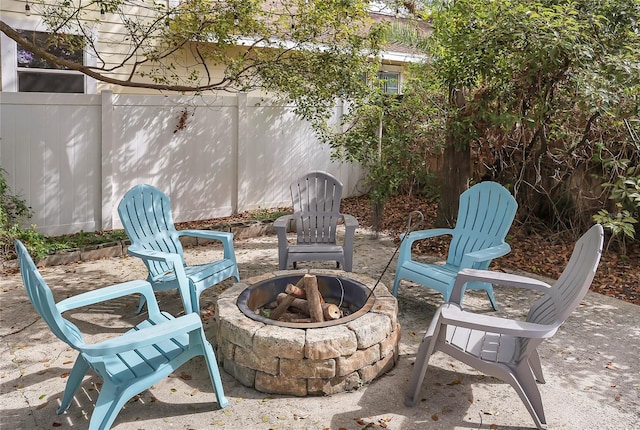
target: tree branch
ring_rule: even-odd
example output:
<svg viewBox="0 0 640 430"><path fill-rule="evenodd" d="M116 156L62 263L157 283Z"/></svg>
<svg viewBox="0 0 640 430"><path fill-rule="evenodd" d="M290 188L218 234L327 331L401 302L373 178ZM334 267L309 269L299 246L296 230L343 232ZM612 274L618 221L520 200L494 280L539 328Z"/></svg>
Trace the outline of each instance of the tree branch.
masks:
<svg viewBox="0 0 640 430"><path fill-rule="evenodd" d="M48 52L44 49L34 44L24 37L5 22L0 19L0 30L8 37L21 46L37 55L61 68L77 71L95 79L107 83L127 87L152 89L164 91L187 92L195 92L213 90L217 89L224 85L226 81L225 79L205 85L199 86L160 84L149 82L139 82L128 80L117 79L101 73L97 72L94 68L58 57Z"/></svg>

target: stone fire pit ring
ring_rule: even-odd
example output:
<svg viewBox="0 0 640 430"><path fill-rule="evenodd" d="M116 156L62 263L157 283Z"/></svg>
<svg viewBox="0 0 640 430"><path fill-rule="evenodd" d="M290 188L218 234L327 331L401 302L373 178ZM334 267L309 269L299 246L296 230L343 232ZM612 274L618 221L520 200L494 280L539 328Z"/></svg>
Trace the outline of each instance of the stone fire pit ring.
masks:
<svg viewBox="0 0 640 430"><path fill-rule="evenodd" d="M244 386L255 388L259 392L300 396L315 395L325 395L354 390L388 372L397 363L400 334L397 300L389 292L385 284L379 283L371 297L375 299L368 310L340 324L323 327L285 327L251 319L241 311L237 304L238 298L247 288L273 278L285 276L302 276L307 273L322 276L334 276L359 282L370 290L375 286L375 280L362 275L336 270L315 269L307 271L298 270L276 271L247 279L235 284L220 295L217 300L215 341L217 357L223 369Z"/></svg>

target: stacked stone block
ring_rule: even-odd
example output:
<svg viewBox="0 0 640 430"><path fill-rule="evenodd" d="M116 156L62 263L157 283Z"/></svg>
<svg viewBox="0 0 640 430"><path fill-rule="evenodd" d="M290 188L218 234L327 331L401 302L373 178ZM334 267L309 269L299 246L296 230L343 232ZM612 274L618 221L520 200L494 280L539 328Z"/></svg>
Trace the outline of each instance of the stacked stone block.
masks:
<svg viewBox="0 0 640 430"><path fill-rule="evenodd" d="M236 303L239 294L251 285L272 277L303 274L303 271L276 271L235 284L219 296L216 308L216 339L212 339L212 344L216 345L218 359L223 368L244 386L252 387L261 392L299 396L314 395L325 395L354 390L384 374L394 367L398 359L398 345L400 338L400 325L397 318L398 310L397 301L381 282L374 291L375 301L370 311L357 318L343 324L317 328L291 328L268 324L251 319L242 313ZM365 276L333 270L314 270L312 274L347 277L359 282L372 289L376 282Z"/></svg>

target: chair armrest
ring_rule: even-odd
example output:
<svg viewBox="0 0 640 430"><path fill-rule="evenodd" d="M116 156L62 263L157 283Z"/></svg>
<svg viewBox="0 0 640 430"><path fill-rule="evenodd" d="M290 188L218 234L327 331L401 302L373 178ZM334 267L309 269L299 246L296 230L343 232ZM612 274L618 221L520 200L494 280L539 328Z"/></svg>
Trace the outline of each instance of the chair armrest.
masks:
<svg viewBox="0 0 640 430"><path fill-rule="evenodd" d="M462 299L462 287L468 282L477 281L506 286L536 290L546 293L550 292L552 288L549 284L533 278L517 275L485 270L480 270L465 268L458 272L453 287L450 301L454 303L460 304Z"/></svg>
<svg viewBox="0 0 640 430"><path fill-rule="evenodd" d="M233 233L210 230L182 230L178 232L178 236L187 236L203 238L215 240L222 242L224 255L224 259L230 259L235 260L234 250L233 245Z"/></svg>
<svg viewBox="0 0 640 430"><path fill-rule="evenodd" d="M403 241L403 246L410 246L414 241L435 237L445 235L453 235L454 231L453 229L443 228L435 228L437 229L432 229L413 231L408 234L401 234L400 236ZM410 245L404 245L405 243Z"/></svg>
<svg viewBox="0 0 640 430"><path fill-rule="evenodd" d="M191 313L159 324L128 332L115 338L94 344L85 344L82 348L82 352L92 356L101 356L112 355L129 351L151 345L163 340L169 339L189 332L198 329L202 329L202 323L198 314Z"/></svg>
<svg viewBox="0 0 640 430"><path fill-rule="evenodd" d="M358 227L359 223L356 218L352 215L348 214L340 214L343 220L346 229L347 228L352 228L354 229Z"/></svg>
<svg viewBox="0 0 640 430"><path fill-rule="evenodd" d="M500 257L507 254L511 251L510 245L506 243L502 243L502 244L495 246L472 252L464 254L461 261L460 268L472 268L474 263L487 261L496 258Z"/></svg>
<svg viewBox="0 0 640 430"><path fill-rule="evenodd" d="M181 256L178 254L145 249L132 245L127 249L127 253L132 256L145 260L159 261L164 262L172 267L178 283L178 289L185 309L185 313L190 313L194 311L192 306L191 297L189 286L189 282L186 276Z"/></svg>
<svg viewBox="0 0 640 430"><path fill-rule="evenodd" d="M489 315L478 314L462 310L458 305L452 303L448 303L441 306L440 318L443 323L460 327L500 334L522 337L543 339L553 336L557 330L558 326L554 325L546 325L517 320L502 318Z"/></svg>
<svg viewBox="0 0 640 430"><path fill-rule="evenodd" d="M182 261L179 255L174 253L145 249L135 245L130 245L127 250L127 253L132 256L145 260L161 261L171 265L175 265L177 264L182 265Z"/></svg>
<svg viewBox="0 0 640 430"><path fill-rule="evenodd" d="M216 240L221 240L219 241L225 242L233 240L233 233L213 230L178 230L178 236L185 236L198 237Z"/></svg>
<svg viewBox="0 0 640 430"><path fill-rule="evenodd" d="M74 309L87 306L125 296L138 293L144 295L148 303L153 304L157 307L157 302L151 286L149 282L140 280L135 280L101 288L80 294L63 300L56 304L57 309L61 313Z"/></svg>
<svg viewBox="0 0 640 430"><path fill-rule="evenodd" d="M413 231L407 234L400 234L401 242L399 249L400 251L398 258L399 265L403 262L411 260L411 249L414 242L420 240L445 235L453 235L454 231L453 229L441 228L433 229Z"/></svg>
<svg viewBox="0 0 640 430"><path fill-rule="evenodd" d="M295 219L293 214L287 214L279 217L274 221L273 226L277 236L278 246L278 265L280 269L285 269L287 264L288 246L287 233L288 227L291 221Z"/></svg>
<svg viewBox="0 0 640 430"><path fill-rule="evenodd" d="M289 223L293 218L294 220L293 214L286 214L288 215L283 215L279 217L274 221L273 226L276 231L279 229L284 229L284 230L286 234L286 229Z"/></svg>
<svg viewBox="0 0 640 430"><path fill-rule="evenodd" d="M353 215L347 214L340 214L340 216L341 216L345 226L354 227L358 227L358 220Z"/></svg>

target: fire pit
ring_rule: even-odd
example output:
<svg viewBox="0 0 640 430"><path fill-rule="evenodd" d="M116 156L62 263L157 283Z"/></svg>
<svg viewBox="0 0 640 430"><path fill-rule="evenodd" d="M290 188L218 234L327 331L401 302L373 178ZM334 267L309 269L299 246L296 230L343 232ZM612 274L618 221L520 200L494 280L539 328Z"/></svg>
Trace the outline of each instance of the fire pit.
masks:
<svg viewBox="0 0 640 430"><path fill-rule="evenodd" d="M219 296L216 309L217 332L216 337L218 359L225 370L245 386L252 387L261 392L302 396L311 395L323 395L352 390L379 377L394 367L398 358L398 343L400 339L400 326L397 320L397 301L381 282L370 295L376 281L360 275L334 270L314 270L321 293L328 300L338 297L349 304L354 311L346 317L326 322L307 323L275 321L256 313L258 309L274 299L289 283L293 283L306 273L302 271L280 271L248 279L234 285Z"/></svg>
<svg viewBox="0 0 640 430"><path fill-rule="evenodd" d="M312 275L317 281L318 289L323 298L329 302L339 304L344 308L353 309L353 311L347 310L347 315L338 319L319 322L296 322L275 320L270 317L261 315L259 311L275 301L277 296L285 291L287 285L295 283L304 276L297 273L291 275L279 276L260 281L246 288L237 299L238 308L248 317L267 324L274 324L279 326L295 328L308 328L325 327L342 324L352 320L368 312L375 302L375 298L364 284L342 276L328 275Z"/></svg>

